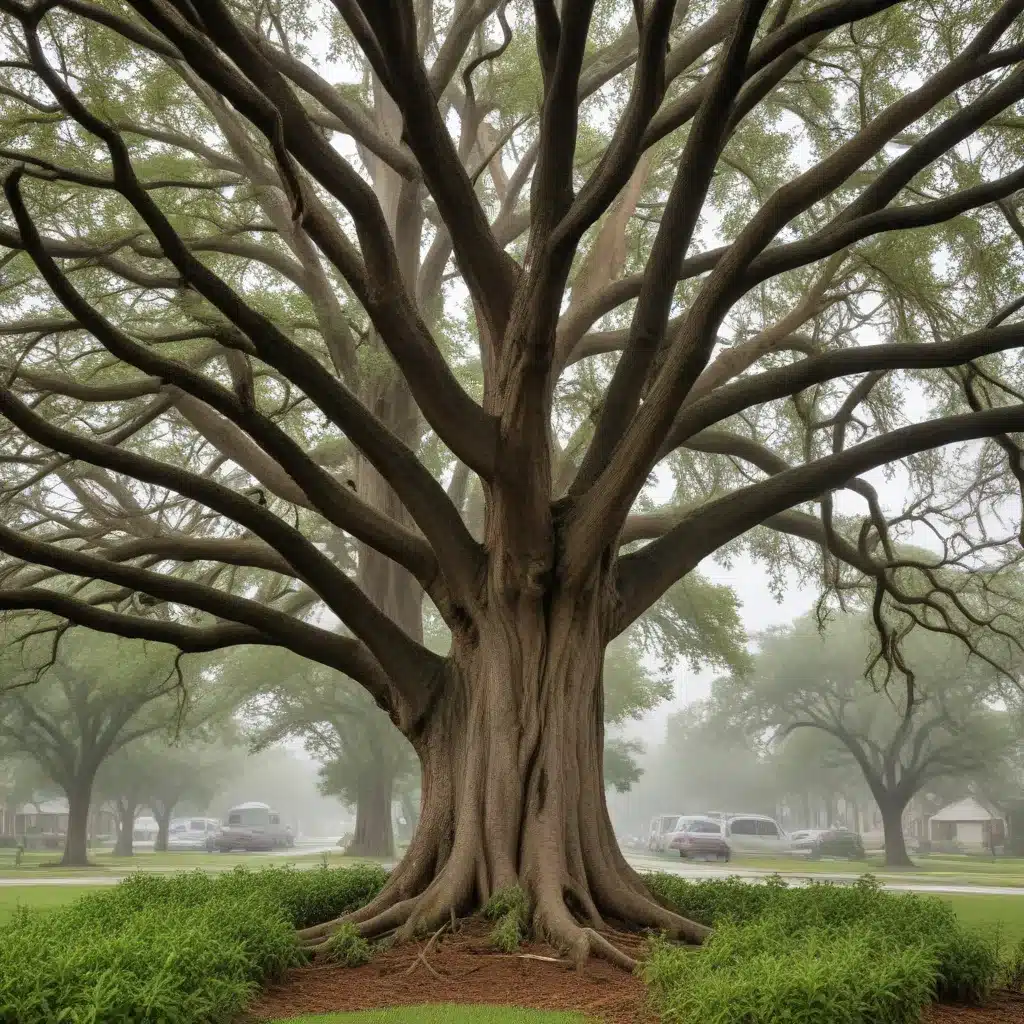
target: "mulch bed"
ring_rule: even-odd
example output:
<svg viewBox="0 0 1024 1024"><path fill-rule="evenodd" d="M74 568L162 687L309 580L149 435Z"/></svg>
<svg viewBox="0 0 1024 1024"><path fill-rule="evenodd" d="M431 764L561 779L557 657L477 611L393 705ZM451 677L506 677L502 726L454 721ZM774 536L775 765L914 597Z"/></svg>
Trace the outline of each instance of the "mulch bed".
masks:
<svg viewBox="0 0 1024 1024"><path fill-rule="evenodd" d="M441 935L421 961L429 941L401 945L376 955L370 964L355 969L320 963L292 970L284 982L267 989L249 1010L244 1024L251 1024L312 1014L438 1003L485 1004L581 1013L609 1024L657 1024L657 1018L647 1005L645 988L638 978L593 957L580 972L571 966L531 957L558 958L557 952L544 944L523 945L518 955L498 954L488 942L489 925L481 921L462 921L457 935ZM1024 997L999 992L985 1007L934 1005L924 1013L922 1024L1024 1024ZM644 940L637 935L619 934L612 937L618 947L637 958L643 953Z"/></svg>
<svg viewBox="0 0 1024 1024"><path fill-rule="evenodd" d="M592 957L581 972L568 965L533 959L529 956L558 957L556 950L541 944L524 945L518 955L499 955L488 942L489 924L467 920L456 935L442 934L426 956L427 967L418 957L428 941L401 945L375 956L371 963L357 969L316 964L293 970L283 983L269 988L249 1010L249 1024L310 1014L434 1003L485 1004L582 1013L612 1024L657 1024L657 1017L648 1011L643 983L624 971ZM636 935L614 935L615 944L633 957L641 955L645 941Z"/></svg>
<svg viewBox="0 0 1024 1024"><path fill-rule="evenodd" d="M972 1007L937 1004L929 1008L924 1015L923 1024L1024 1024L1024 997L1009 993L997 993L985 1007Z"/></svg>

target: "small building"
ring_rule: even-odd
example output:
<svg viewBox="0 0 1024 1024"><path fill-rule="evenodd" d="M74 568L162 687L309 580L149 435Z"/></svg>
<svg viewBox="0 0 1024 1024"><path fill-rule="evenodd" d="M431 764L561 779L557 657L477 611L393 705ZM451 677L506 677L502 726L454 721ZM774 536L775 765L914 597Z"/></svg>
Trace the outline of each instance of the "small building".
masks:
<svg viewBox="0 0 1024 1024"><path fill-rule="evenodd" d="M929 833L932 843L956 843L969 851L989 850L994 846L1002 846L1005 840L1005 824L1002 817L997 812L973 797L968 797L944 807L929 819Z"/></svg>
<svg viewBox="0 0 1024 1024"><path fill-rule="evenodd" d="M31 847L56 848L62 845L67 832L69 811L66 799L59 798L30 803L18 807L14 815L13 835L24 841L25 845ZM114 833L114 816L108 809L96 807L90 814L89 832L90 838L109 837Z"/></svg>

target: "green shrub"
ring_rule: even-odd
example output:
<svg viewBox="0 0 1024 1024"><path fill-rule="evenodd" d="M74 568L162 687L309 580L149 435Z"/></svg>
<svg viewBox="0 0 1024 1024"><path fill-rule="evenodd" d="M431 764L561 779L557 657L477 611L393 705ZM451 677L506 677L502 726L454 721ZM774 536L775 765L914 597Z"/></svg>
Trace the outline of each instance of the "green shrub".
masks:
<svg viewBox="0 0 1024 1024"><path fill-rule="evenodd" d="M517 886L512 886L497 891L490 898L484 908L484 916L496 923L490 934L490 940L493 946L506 953L511 953L518 949L526 935L529 923L529 906L527 898L522 889Z"/></svg>
<svg viewBox="0 0 1024 1024"><path fill-rule="evenodd" d="M921 1006L932 997L978 1002L989 993L999 973L999 958L994 943L961 927L950 904L934 898L884 892L870 876L850 887L824 883L790 888L778 877L761 886L730 879L689 882L674 876L652 875L646 879L659 900L683 915L716 928L712 939L698 952L656 943L645 973L657 1002L668 1020L755 1024L763 1020L790 1020L796 1022L898 1022L916 1020Z"/></svg>
<svg viewBox="0 0 1024 1024"><path fill-rule="evenodd" d="M326 958L334 962L347 967L357 967L368 963L372 957L373 950L368 942L362 938L354 925L346 924L330 935L327 941L325 950Z"/></svg>
<svg viewBox="0 0 1024 1024"><path fill-rule="evenodd" d="M1024 993L1024 939L1013 948L1003 964L1000 979L1001 984L1006 988L1016 993Z"/></svg>
<svg viewBox="0 0 1024 1024"><path fill-rule="evenodd" d="M770 915L759 921L740 925L729 922L720 925L705 949L696 952L658 941L642 970L664 1020L675 1024L766 1024L783 1021L793 1024L911 1024L919 1019L922 1008L933 998L934 960L922 947L879 946L877 931L862 924L834 933L814 928L793 936L782 920Z"/></svg>
<svg viewBox="0 0 1024 1024"><path fill-rule="evenodd" d="M229 1019L243 1008L260 986L304 959L293 929L338 915L368 900L382 885L386 875L377 868L348 870L266 870L255 873L239 870L214 879L199 872L166 877L137 875L108 890L95 892L47 915L20 915L0 932L0 1024L144 1024L211 1024Z"/></svg>

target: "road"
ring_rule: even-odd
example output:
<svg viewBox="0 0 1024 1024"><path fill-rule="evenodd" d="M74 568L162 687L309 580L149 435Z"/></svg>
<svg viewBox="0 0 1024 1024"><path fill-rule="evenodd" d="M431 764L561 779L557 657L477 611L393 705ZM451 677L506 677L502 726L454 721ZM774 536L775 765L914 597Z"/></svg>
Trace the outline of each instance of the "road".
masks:
<svg viewBox="0 0 1024 1024"><path fill-rule="evenodd" d="M626 850L626 860L639 871L660 871L692 879L723 877L737 877L752 882L761 882L775 872L745 868L735 869L719 865L677 862ZM927 894L1024 896L1024 887L969 885L914 880L916 881L883 883L882 888L891 891L917 892ZM63 877L0 878L0 887L49 885L64 886L98 886L115 884L122 879L118 876L61 876ZM293 849L274 852L271 856L284 857L335 852L337 843L318 839L299 843ZM785 875L791 885L803 885L815 880L848 883L857 877L850 873L823 874L817 873L812 876ZM318 866L316 862L310 862L302 866L312 868Z"/></svg>
<svg viewBox="0 0 1024 1024"><path fill-rule="evenodd" d="M661 858L626 851L626 860L639 871L658 871L694 879L722 877L737 877L749 882L761 882L777 872L744 868L736 869L704 863L675 862ZM888 891L942 894L1024 896L1024 887L971 885L918 881L902 882L882 882L882 888ZM813 881L831 881L841 883L848 883L856 879L857 875L850 873L801 875L788 873L784 876L791 885L803 885Z"/></svg>

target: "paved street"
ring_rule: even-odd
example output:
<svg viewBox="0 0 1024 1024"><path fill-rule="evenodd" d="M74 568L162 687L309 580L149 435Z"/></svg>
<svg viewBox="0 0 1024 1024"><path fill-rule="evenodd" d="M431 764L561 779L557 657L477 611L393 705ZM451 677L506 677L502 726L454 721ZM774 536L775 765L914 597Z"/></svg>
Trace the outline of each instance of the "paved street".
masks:
<svg viewBox="0 0 1024 1024"><path fill-rule="evenodd" d="M660 871L694 879L720 877L738 877L751 882L760 882L776 872L744 868L731 870L728 866L705 863L679 862L626 851L626 860L639 871ZM902 891L943 894L1024 896L1024 888L1020 887L958 884L913 880L905 882L882 882L882 888L891 891ZM848 884L859 876L854 872L838 872L834 874L817 873L805 876L785 874L787 881L793 885L801 885L811 881L831 881Z"/></svg>
<svg viewBox="0 0 1024 1024"><path fill-rule="evenodd" d="M751 882L760 882L775 872L748 868L733 869L724 865L675 861L626 850L627 861L639 871L660 871L693 879L723 877L738 877ZM938 894L1024 896L1024 887L980 885L934 882L919 878L903 882L883 881L883 888L887 890ZM0 887L25 886L87 886L112 885L121 880L120 876L81 876L45 877L0 877ZM336 852L336 839L312 839L306 842L300 841L293 849L274 852L271 856L286 858L294 856ZM839 872L832 874L818 873L802 876L796 873L785 876L790 884L802 885L814 880L848 883L856 879L856 872ZM316 860L297 865L301 868L314 868L318 866ZM182 867L187 868L187 854L183 854ZM388 869L394 865L384 864Z"/></svg>

